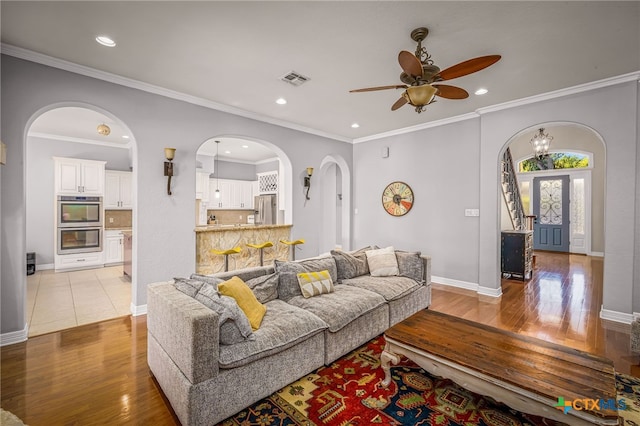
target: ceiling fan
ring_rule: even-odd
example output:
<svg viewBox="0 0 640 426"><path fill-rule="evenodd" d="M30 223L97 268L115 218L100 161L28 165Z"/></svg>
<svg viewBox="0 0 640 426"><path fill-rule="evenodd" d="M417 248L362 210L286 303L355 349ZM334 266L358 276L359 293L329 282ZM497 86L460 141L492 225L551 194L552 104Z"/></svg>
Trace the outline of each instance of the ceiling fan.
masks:
<svg viewBox="0 0 640 426"><path fill-rule="evenodd" d="M469 95L467 91L458 87L439 83L442 81L449 80L467 75L481 70L497 62L502 56L498 55L491 55L474 58L457 64L441 71L433 62L425 47L422 46L422 41L427 37L429 30L424 27L415 29L411 33L411 38L418 43L415 54L407 51L401 51L398 56L398 60L403 71L399 77L403 84L373 87L351 90L350 93L395 89L405 89L400 98L392 105L391 110L395 111L407 103L415 107L416 112L421 113L429 103L434 102L435 96L450 99L466 99Z"/></svg>

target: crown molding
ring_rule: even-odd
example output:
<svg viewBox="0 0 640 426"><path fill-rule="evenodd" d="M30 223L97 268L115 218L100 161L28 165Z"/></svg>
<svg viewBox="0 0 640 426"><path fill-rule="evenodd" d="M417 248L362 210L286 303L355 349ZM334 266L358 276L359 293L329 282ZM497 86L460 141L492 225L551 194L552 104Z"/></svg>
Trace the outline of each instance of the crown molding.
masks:
<svg viewBox="0 0 640 426"><path fill-rule="evenodd" d="M630 73L578 85L553 91L516 100L477 109L476 112L481 115L484 114L518 107L531 104L589 91L629 82L636 81L640 82L640 70Z"/></svg>
<svg viewBox="0 0 640 426"><path fill-rule="evenodd" d="M298 131L342 142L352 143L352 139L333 134L249 111L161 87L82 65L4 43L0 43L0 53L21 59L101 80L177 100L215 110Z"/></svg>
<svg viewBox="0 0 640 426"><path fill-rule="evenodd" d="M484 114L513 108L549 100L611 86L636 81L640 84L640 71L634 72L583 84L520 99L477 109L474 112L409 127L355 139L353 141L354 144L380 139L440 126L479 117Z"/></svg>
<svg viewBox="0 0 640 426"><path fill-rule="evenodd" d="M102 146L112 148L127 149L131 149L131 143L122 144L112 143L90 139L84 138L80 138L68 136L62 136L53 134L36 132L29 132L27 136L51 140L67 142L88 144Z"/></svg>
<svg viewBox="0 0 640 426"><path fill-rule="evenodd" d="M430 128L437 127L449 124L467 120L479 117L479 115L474 112L439 120L429 122L417 125L394 130L360 138L353 139L354 144L385 138L418 131Z"/></svg>
<svg viewBox="0 0 640 426"><path fill-rule="evenodd" d="M353 139L303 126L283 120L277 119L238 108L164 88L60 59L11 45L0 43L0 52L7 55L105 81L192 104L227 113L330 139L343 142L355 144L414 132L476 118L484 114L531 104L633 81L640 83L640 70L618 76L570 87L477 109L473 112L404 128Z"/></svg>

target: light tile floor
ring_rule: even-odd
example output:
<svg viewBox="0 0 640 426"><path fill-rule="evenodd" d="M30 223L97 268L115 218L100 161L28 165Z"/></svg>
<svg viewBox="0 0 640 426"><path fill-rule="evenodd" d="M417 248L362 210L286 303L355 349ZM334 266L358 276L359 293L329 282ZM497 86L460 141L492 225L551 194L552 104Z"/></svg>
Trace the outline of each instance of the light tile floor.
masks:
<svg viewBox="0 0 640 426"><path fill-rule="evenodd" d="M121 265L96 269L66 272L55 272L51 270L38 271L34 274L27 277L27 312L29 331L29 337L114 318L130 314L131 291L131 284L128 278L124 276Z"/></svg>

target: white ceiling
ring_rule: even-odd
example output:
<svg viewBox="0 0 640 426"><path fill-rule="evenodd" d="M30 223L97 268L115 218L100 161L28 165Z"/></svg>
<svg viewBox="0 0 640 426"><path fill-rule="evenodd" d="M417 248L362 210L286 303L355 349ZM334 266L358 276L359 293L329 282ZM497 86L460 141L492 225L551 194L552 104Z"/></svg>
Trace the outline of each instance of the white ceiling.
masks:
<svg viewBox="0 0 640 426"><path fill-rule="evenodd" d="M204 99L228 108L348 141L469 113L484 107L640 70L640 2L553 1L541 2L501 1L489 2L373 1L304 1L98 2L21 2L1 1L1 41L5 45L18 47ZM441 99L419 115L408 105L393 113L389 108L400 97L400 90L393 90L352 94L350 89L399 83L398 51L416 49L409 32L423 25L431 31L424 44L436 64L443 69L470 58L492 54L503 55L500 61L485 70L450 81L472 93L466 101ZM292 69L312 79L298 88L278 79ZM114 48L101 47L93 40L99 34L109 35L119 44ZM486 87L490 92L483 96L472 95L478 87ZM289 102L282 107L274 102L280 96ZM355 121L360 127L350 128Z"/></svg>

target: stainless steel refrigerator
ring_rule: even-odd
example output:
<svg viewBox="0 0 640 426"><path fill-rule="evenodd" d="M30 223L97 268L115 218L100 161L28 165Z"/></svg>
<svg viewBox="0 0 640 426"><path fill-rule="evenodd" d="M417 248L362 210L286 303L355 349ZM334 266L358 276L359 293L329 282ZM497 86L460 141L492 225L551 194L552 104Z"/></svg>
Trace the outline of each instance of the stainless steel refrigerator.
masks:
<svg viewBox="0 0 640 426"><path fill-rule="evenodd" d="M257 225L262 225L277 224L277 195L260 195L255 197L254 202L255 215L254 222Z"/></svg>

